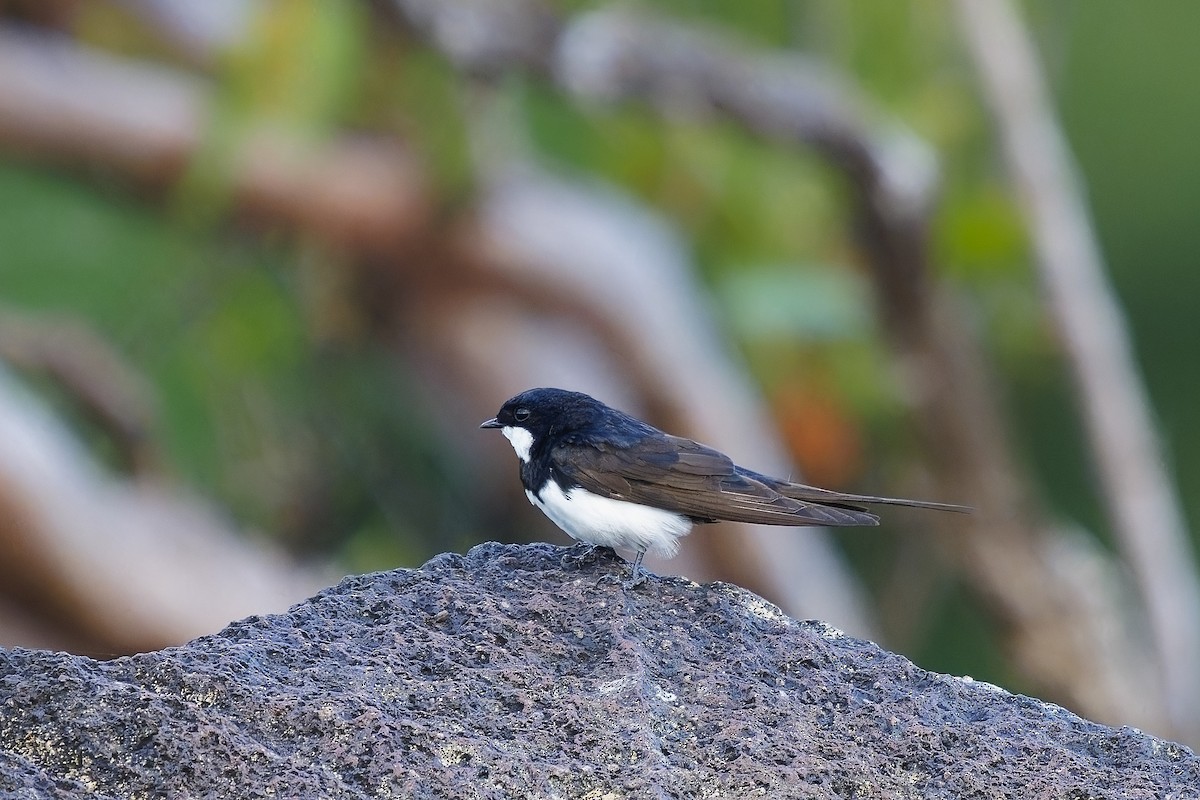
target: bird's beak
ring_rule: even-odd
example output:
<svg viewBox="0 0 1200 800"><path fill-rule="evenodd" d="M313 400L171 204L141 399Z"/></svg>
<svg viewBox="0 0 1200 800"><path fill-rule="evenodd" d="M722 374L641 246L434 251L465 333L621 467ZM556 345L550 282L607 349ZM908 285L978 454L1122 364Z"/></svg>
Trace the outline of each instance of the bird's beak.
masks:
<svg viewBox="0 0 1200 800"><path fill-rule="evenodd" d="M494 417L480 424L480 429L487 428L500 428L504 426Z"/></svg>

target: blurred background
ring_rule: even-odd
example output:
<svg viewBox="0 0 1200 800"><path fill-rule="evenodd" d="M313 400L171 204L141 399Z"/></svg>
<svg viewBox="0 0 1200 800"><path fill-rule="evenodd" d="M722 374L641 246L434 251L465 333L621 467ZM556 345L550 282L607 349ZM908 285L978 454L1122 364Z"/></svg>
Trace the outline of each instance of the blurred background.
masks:
<svg viewBox="0 0 1200 800"><path fill-rule="evenodd" d="M967 675L1062 704L1090 718L1200 744L1200 596L1191 523L1200 518L1199 323L1200 186L1199 5L966 0L595 3L518 0L0 0L0 645L62 648L100 658L179 643L249 614L279 612L347 573L404 567L487 540L568 542L525 501L509 444L477 426L514 393L536 385L573 388L726 451L743 464L835 489L972 504L971 518L886 508L881 528L832 531L705 525L657 573L733 581L762 593L796 617L817 617L940 671Z"/></svg>

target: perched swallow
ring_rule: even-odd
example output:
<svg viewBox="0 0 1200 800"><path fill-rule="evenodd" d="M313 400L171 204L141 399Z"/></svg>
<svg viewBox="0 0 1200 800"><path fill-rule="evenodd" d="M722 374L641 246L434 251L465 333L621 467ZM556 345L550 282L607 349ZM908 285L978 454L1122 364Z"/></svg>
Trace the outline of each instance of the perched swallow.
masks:
<svg viewBox="0 0 1200 800"><path fill-rule="evenodd" d="M520 461L520 476L528 499L572 538L592 545L635 550L629 587L645 581L640 567L647 550L668 558L677 552L679 538L690 532L693 524L723 521L798 526L814 525L835 526L877 525L880 519L862 504L886 504L955 512L971 511L963 506L904 499L856 495L822 489L760 474L735 464L727 455L692 440L671 435L582 393L550 388L535 388L508 399L495 417L482 423L480 428L499 428L512 445Z"/></svg>

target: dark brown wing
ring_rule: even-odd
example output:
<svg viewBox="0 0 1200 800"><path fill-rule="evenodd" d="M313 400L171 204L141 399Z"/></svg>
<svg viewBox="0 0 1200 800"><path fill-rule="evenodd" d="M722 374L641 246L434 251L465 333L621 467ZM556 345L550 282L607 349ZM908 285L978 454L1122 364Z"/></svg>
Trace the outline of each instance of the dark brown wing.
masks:
<svg viewBox="0 0 1200 800"><path fill-rule="evenodd" d="M700 521L724 520L775 525L878 525L878 517L861 510L835 507L784 496L751 473L744 473L724 454L688 439L662 434L619 444L561 444L555 448L554 469L570 481L595 494L677 512Z"/></svg>

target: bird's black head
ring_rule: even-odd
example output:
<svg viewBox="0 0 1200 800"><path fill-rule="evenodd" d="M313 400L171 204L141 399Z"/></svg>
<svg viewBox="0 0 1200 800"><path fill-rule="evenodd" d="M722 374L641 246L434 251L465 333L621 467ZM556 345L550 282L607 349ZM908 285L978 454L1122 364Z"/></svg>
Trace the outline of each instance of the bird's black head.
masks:
<svg viewBox="0 0 1200 800"><path fill-rule="evenodd" d="M567 433L593 425L611 409L586 394L553 388L534 388L521 393L505 402L495 417L482 423L481 428L499 428L512 427L526 429L536 440L545 435Z"/></svg>

